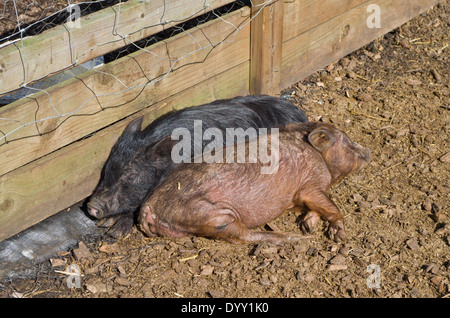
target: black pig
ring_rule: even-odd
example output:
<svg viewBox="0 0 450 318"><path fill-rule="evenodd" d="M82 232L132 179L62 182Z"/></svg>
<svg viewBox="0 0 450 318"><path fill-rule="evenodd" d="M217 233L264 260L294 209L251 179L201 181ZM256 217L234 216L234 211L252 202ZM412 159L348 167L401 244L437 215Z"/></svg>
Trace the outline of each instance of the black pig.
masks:
<svg viewBox="0 0 450 318"><path fill-rule="evenodd" d="M153 147L165 137L169 135L177 128L186 128L192 132L194 128L194 120L201 120L203 131L214 126L223 131L227 128L268 128L285 126L290 123L307 121L305 114L291 103L283 99L269 96L246 96L229 99L218 100L208 104L188 108L167 114L157 119L141 132L142 117L131 122L126 128L114 146L102 170L100 181L87 204L89 213L96 218L103 219L99 222L99 226L110 227L109 234L116 237L127 234L131 229L134 223L134 215L138 210L146 195L156 187L173 165L171 158L171 148ZM192 155L195 155L194 143L192 145ZM202 146L207 145L205 140Z"/></svg>

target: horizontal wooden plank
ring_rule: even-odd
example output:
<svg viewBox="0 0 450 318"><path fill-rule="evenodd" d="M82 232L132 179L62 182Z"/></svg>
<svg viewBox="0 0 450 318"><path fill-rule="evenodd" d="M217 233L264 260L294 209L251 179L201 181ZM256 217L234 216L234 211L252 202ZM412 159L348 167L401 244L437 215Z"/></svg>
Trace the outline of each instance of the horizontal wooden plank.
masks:
<svg viewBox="0 0 450 318"><path fill-rule="evenodd" d="M144 126L168 111L205 103L218 99L248 94L248 84L249 62L247 61L201 82L171 97L165 99L150 107L145 109L126 119L118 122L86 139L72 144L12 172L0 177L0 241L11 236L40 221L66 208L90 195L98 182L101 168L106 160L112 146L128 123L135 118L144 115Z"/></svg>
<svg viewBox="0 0 450 318"><path fill-rule="evenodd" d="M397 27L423 12L440 1L437 0L380 0L378 1L370 1L351 9L340 15L322 24L287 41L283 44L282 61L282 71L281 88L285 89L317 70L335 61ZM368 28L367 19L372 12L367 12L367 7L371 4L379 5L381 12L381 28Z"/></svg>
<svg viewBox="0 0 450 318"><path fill-rule="evenodd" d="M287 1L285 2L283 30L283 43L319 25L369 0L319 0L301 0L299 1Z"/></svg>
<svg viewBox="0 0 450 318"><path fill-rule="evenodd" d="M13 120L0 120L0 131L8 135L6 139L0 140L0 175L8 172L79 139L164 98L172 95L243 62L249 60L249 29L248 25L237 31L236 26L249 20L249 8L242 9L193 29L186 33L181 33L170 39L147 48L146 51L139 51L55 86L46 91L35 94L30 97L0 108L0 118L8 118Z"/></svg>
<svg viewBox="0 0 450 318"><path fill-rule="evenodd" d="M104 9L80 18L80 27L70 27L67 23L48 30L38 35L25 38L6 47L0 49L2 60L0 76L6 80L0 80L0 94L19 88L25 83L29 83L73 66L103 55L109 52L156 33L187 20L231 2L233 0L193 0L189 1L177 0L172 0L168 6L165 0L144 1L140 0L132 0Z"/></svg>

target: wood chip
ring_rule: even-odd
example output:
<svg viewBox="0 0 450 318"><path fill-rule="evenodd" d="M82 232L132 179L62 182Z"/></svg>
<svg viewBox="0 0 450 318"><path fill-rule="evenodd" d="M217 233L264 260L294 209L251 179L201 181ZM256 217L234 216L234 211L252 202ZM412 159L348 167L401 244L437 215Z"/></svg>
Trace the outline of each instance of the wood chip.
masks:
<svg viewBox="0 0 450 318"><path fill-rule="evenodd" d="M332 264L328 267L328 271L334 271L345 270L349 267L347 265L341 264Z"/></svg>
<svg viewBox="0 0 450 318"><path fill-rule="evenodd" d="M366 266L365 262L358 257L356 256L354 256L353 259L355 263L356 264L361 267L366 267Z"/></svg>
<svg viewBox="0 0 450 318"><path fill-rule="evenodd" d="M209 265L206 265L202 267L202 272L201 270L200 275L204 276L208 276L212 274L214 270L214 267Z"/></svg>
<svg viewBox="0 0 450 318"><path fill-rule="evenodd" d="M371 100L372 100L372 95L365 93L361 93L363 94L360 94L355 98L360 101L367 102Z"/></svg>
<svg viewBox="0 0 450 318"><path fill-rule="evenodd" d="M61 251L56 253L58 254L56 255L63 257L68 255L69 253L70 255L70 251Z"/></svg>
<svg viewBox="0 0 450 318"><path fill-rule="evenodd" d="M439 267L438 265L434 263L430 263L425 266L425 272L428 273L437 274L439 271Z"/></svg>
<svg viewBox="0 0 450 318"><path fill-rule="evenodd" d="M439 158L439 159L441 162L446 163L450 162L450 152L447 152L447 153Z"/></svg>
<svg viewBox="0 0 450 318"><path fill-rule="evenodd" d="M420 80L408 78L405 82L409 85L414 86L422 84L422 82Z"/></svg>
<svg viewBox="0 0 450 318"><path fill-rule="evenodd" d="M363 199L363 198L360 194L356 193L354 193L353 196L353 201L357 202L361 202Z"/></svg>
<svg viewBox="0 0 450 318"><path fill-rule="evenodd" d="M267 261L265 261L261 263L254 268L254 270L258 270L266 267L271 263Z"/></svg>
<svg viewBox="0 0 450 318"><path fill-rule="evenodd" d="M437 224L440 226L436 229L435 233L439 235L445 234L449 232L450 232L450 223L445 223L441 224Z"/></svg>
<svg viewBox="0 0 450 318"><path fill-rule="evenodd" d="M127 279L122 277L118 277L117 279L116 277L116 281L115 279L116 283L117 283L123 286L127 286L131 285L131 282Z"/></svg>
<svg viewBox="0 0 450 318"><path fill-rule="evenodd" d="M66 261L62 259L57 259L51 258L50 261L52 267L57 267L64 266L66 263Z"/></svg>
<svg viewBox="0 0 450 318"><path fill-rule="evenodd" d="M438 275L439 276L434 276L431 280L431 281L434 285L439 286L443 280L443 277Z"/></svg>
<svg viewBox="0 0 450 318"><path fill-rule="evenodd" d="M408 42L404 39L400 39L398 42L401 46L405 48L409 48L410 46Z"/></svg>
<svg viewBox="0 0 450 318"><path fill-rule="evenodd" d="M412 238L406 241L406 245L412 250L417 250L419 247L418 242L416 238Z"/></svg>
<svg viewBox="0 0 450 318"><path fill-rule="evenodd" d="M346 262L346 258L342 254L338 254L329 260L330 264L339 265L344 265Z"/></svg>
<svg viewBox="0 0 450 318"><path fill-rule="evenodd" d="M339 254L341 254L345 256L347 256L349 253L349 248L347 246L343 246L343 247L339 249Z"/></svg>
<svg viewBox="0 0 450 318"><path fill-rule="evenodd" d="M120 274L120 277L125 278L127 277L127 274L123 267L120 265L119 264L118 268L117 268Z"/></svg>
<svg viewBox="0 0 450 318"><path fill-rule="evenodd" d="M422 204L422 206L426 211L430 212L432 208L432 203L429 198L426 198Z"/></svg>
<svg viewBox="0 0 450 318"><path fill-rule="evenodd" d="M221 298L225 297L224 293L222 291L218 290L211 290L207 292L209 293L209 295L213 298Z"/></svg>
<svg viewBox="0 0 450 318"><path fill-rule="evenodd" d="M440 74L434 69L432 69L431 72L437 83L441 82L442 80L442 78Z"/></svg>
<svg viewBox="0 0 450 318"><path fill-rule="evenodd" d="M102 292L107 292L107 288L106 284L102 283L87 283L85 286L88 291L94 294L96 294Z"/></svg>
<svg viewBox="0 0 450 318"><path fill-rule="evenodd" d="M78 248L74 249L73 252L75 259L79 261L83 259L90 259L93 257L91 253L83 241L80 241L78 244Z"/></svg>
<svg viewBox="0 0 450 318"><path fill-rule="evenodd" d="M99 249L100 252L103 252L107 254L117 253L120 252L120 248L117 242L112 244L103 244Z"/></svg>

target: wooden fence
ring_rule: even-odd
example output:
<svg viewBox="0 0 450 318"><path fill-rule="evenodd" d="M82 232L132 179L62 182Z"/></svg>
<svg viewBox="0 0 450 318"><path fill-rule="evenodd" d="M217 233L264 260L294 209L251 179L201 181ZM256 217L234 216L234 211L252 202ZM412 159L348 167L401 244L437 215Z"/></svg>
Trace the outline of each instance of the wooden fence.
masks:
<svg viewBox="0 0 450 318"><path fill-rule="evenodd" d="M437 0L341 0L314 0L274 1L252 0L253 8L245 7L162 41L47 89L0 108L0 137L5 136L0 142L0 240L7 238L89 196L98 182L101 168L108 156L110 149L130 120L144 115L144 126L166 112L223 98L250 94L276 94L310 74L404 23L437 3ZM215 0L204 9L205 0L171 0L171 6L164 13L167 24L160 24L163 1L130 0L123 4L104 9L81 18L80 28L69 30L64 24L15 44L0 48L0 92L6 92L89 60L182 22L231 2L226 0ZM373 3L380 8L381 28L369 28L366 22L371 12L366 9ZM174 67L173 62L178 56L183 58ZM120 21L116 16L120 9ZM128 34L126 40L120 34ZM23 63L25 55L28 63Z"/></svg>

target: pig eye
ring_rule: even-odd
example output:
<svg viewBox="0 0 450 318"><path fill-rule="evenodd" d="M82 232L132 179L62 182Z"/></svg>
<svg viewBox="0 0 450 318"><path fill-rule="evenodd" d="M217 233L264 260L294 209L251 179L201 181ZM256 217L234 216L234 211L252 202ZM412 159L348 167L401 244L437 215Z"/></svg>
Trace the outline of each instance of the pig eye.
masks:
<svg viewBox="0 0 450 318"><path fill-rule="evenodd" d="M137 173L131 173L133 174L129 174L127 178L127 182L130 183L134 184L139 183L140 179L139 174Z"/></svg>

